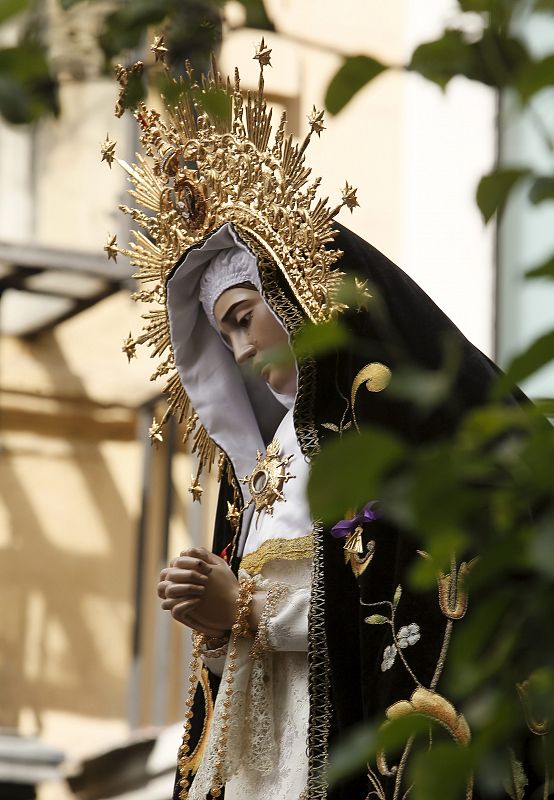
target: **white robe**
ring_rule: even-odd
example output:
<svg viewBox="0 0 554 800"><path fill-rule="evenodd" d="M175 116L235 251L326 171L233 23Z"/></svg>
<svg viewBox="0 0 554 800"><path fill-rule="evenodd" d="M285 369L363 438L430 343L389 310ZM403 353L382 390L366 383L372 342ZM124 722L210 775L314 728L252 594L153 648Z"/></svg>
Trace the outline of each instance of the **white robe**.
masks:
<svg viewBox="0 0 554 800"><path fill-rule="evenodd" d="M249 653L253 640L242 639L237 642L237 655L230 712L230 724L223 770L226 800L267 800L299 800L306 788L308 774L307 743L309 710L307 638L311 577L312 524L306 499L308 466L298 447L291 410L284 418L275 435L281 445L282 455L293 455L287 471L295 477L284 485L285 500L275 502L273 516L263 512L257 527L255 517L251 519L243 553L243 576L255 576L261 591L275 582L286 585L286 592L267 623L267 639L271 649L258 659L252 659ZM222 659L206 659L209 668L218 673L223 668L221 689L216 700L207 748L190 790L190 800L204 800L214 775L228 665Z"/></svg>

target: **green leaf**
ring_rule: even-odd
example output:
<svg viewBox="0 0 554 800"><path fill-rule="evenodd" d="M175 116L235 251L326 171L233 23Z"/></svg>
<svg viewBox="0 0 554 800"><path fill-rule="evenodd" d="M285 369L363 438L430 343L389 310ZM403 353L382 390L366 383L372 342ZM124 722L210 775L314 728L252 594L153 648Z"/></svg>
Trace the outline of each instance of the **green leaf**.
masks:
<svg viewBox="0 0 554 800"><path fill-rule="evenodd" d="M193 96L199 105L208 115L214 124L220 124L227 120L230 120L232 107L232 98L223 90L211 89L205 90L193 90Z"/></svg>
<svg viewBox="0 0 554 800"><path fill-rule="evenodd" d="M453 743L435 743L429 751L415 754L409 768L409 780L413 787L413 800L429 800L429 798L440 798L440 800L459 800L466 795L465 788L471 779L471 773L473 765L473 754L469 748L462 748Z"/></svg>
<svg viewBox="0 0 554 800"><path fill-rule="evenodd" d="M378 429L362 429L361 434L351 430L339 440L334 440L325 445L314 463L308 488L308 494L314 517L328 523L344 518L347 509L363 507L368 501L378 497L382 480L392 469L400 464L406 452L405 445L392 435Z"/></svg>
<svg viewBox="0 0 554 800"><path fill-rule="evenodd" d="M440 405L446 398L452 386L454 376L445 369L433 370L417 369L413 367L403 367L394 372L390 387L390 393L399 399L412 403L422 409L431 410Z"/></svg>
<svg viewBox="0 0 554 800"><path fill-rule="evenodd" d="M552 519L548 517L546 520L534 526L533 537L529 544L529 560L537 572L554 580L554 541Z"/></svg>
<svg viewBox="0 0 554 800"><path fill-rule="evenodd" d="M499 379L493 391L493 395L496 399L501 396L508 390L535 373L554 359L554 330L551 330L534 341L525 351L514 358L505 373Z"/></svg>
<svg viewBox="0 0 554 800"><path fill-rule="evenodd" d="M480 602L472 607L472 613L458 630L457 635L452 641L449 657L448 688L460 695L474 694L486 680L494 679L495 673L513 657L513 648L517 641L520 632L515 629L512 622L514 599L510 588L504 590L495 588L493 592L480 597ZM498 544L496 553L488 555L489 560L495 557L504 558L504 553L497 554L503 545ZM509 574L514 568L511 562L503 569L504 574Z"/></svg>
<svg viewBox="0 0 554 800"><path fill-rule="evenodd" d="M440 39L419 45L413 53L408 69L418 73L427 79L437 84L444 89L450 80L457 75L464 75L468 77L475 77L478 73L478 63L473 52L464 39L462 32L455 30L446 30Z"/></svg>
<svg viewBox="0 0 554 800"><path fill-rule="evenodd" d="M346 274L342 279L336 292L335 298L338 303L342 303L350 308L367 308L369 303L373 300L367 281L361 276L354 274Z"/></svg>
<svg viewBox="0 0 554 800"><path fill-rule="evenodd" d="M523 168L514 168L510 169L499 169L485 176L480 180L477 191L477 202L486 223L488 222L497 211L501 212L505 205L511 192L519 182L530 174L529 169Z"/></svg>
<svg viewBox="0 0 554 800"><path fill-rule="evenodd" d="M375 752L376 732L375 726L371 726L366 722L341 737L340 744L331 750L329 766L326 777L329 785L333 786L364 768L368 761Z"/></svg>
<svg viewBox="0 0 554 800"><path fill-rule="evenodd" d="M483 13L490 15L490 22L497 26L504 25L510 20L515 7L513 0L459 0L459 4L461 9L466 12Z"/></svg>
<svg viewBox="0 0 554 800"><path fill-rule="evenodd" d="M28 93L23 90L20 84L15 81L9 76L0 75L0 115L11 124L25 124L33 121L32 105Z"/></svg>
<svg viewBox="0 0 554 800"><path fill-rule="evenodd" d="M60 0L61 7L65 10L67 10L76 5L85 1L86 0Z"/></svg>
<svg viewBox="0 0 554 800"><path fill-rule="evenodd" d="M495 87L510 86L530 59L529 55L523 43L515 37L508 37L490 28L485 28L479 41L469 41L462 30L447 29L440 39L420 45L413 53L411 62L408 68L444 88L453 77L462 76Z"/></svg>
<svg viewBox="0 0 554 800"><path fill-rule="evenodd" d="M544 416L550 417L554 417L554 398L534 398L533 402L538 411Z"/></svg>
<svg viewBox="0 0 554 800"><path fill-rule="evenodd" d="M262 0L239 0L245 9L246 13L245 27L271 31L275 30L274 26L270 18L267 14L264 4ZM221 0L216 0L221 5L225 5Z"/></svg>
<svg viewBox="0 0 554 800"><path fill-rule="evenodd" d="M369 56L361 55L346 58L337 72L333 77L327 89L325 100L326 109L332 114L337 114L352 98L362 88L387 68L384 64Z"/></svg>
<svg viewBox="0 0 554 800"><path fill-rule="evenodd" d="M515 37L507 36L503 30L495 30L489 27L484 29L482 39L471 46L475 49L482 73L476 79L490 86L500 88L514 85L520 75L533 60L523 41Z"/></svg>
<svg viewBox="0 0 554 800"><path fill-rule="evenodd" d="M134 110L139 102L145 99L147 91L145 82L141 74L131 73L129 77L123 97L123 103L125 108Z"/></svg>
<svg viewBox="0 0 554 800"><path fill-rule="evenodd" d="M436 535L425 539L424 546L430 558L423 558L413 561L408 574L410 586L418 591L424 591L435 585L438 571L446 572L453 553L458 552L463 552L467 545L467 537L460 531L453 529L449 529L445 527L443 535ZM437 492L437 499L440 503L440 496Z"/></svg>
<svg viewBox="0 0 554 800"><path fill-rule="evenodd" d="M148 28L160 24L171 10L173 5L171 0L135 0L120 5L115 11L106 18L103 31L98 39L106 56L110 58L126 50L132 50L139 47Z"/></svg>
<svg viewBox="0 0 554 800"><path fill-rule="evenodd" d="M10 18L26 10L29 5L29 0L3 0L0 4L0 25Z"/></svg>
<svg viewBox="0 0 554 800"><path fill-rule="evenodd" d="M161 22L164 18L171 10L173 5L171 0L133 0L133 2L126 2L119 5L119 7L112 16L112 20L116 20L119 25L126 25L130 27L137 27L144 28L150 25Z"/></svg>
<svg viewBox="0 0 554 800"><path fill-rule="evenodd" d="M554 200L554 177L539 177L534 180L529 193L529 198L534 205L540 204L546 200ZM553 69L554 67L554 61L553 63Z"/></svg>
<svg viewBox="0 0 554 800"><path fill-rule="evenodd" d="M534 11L544 13L554 13L554 0L535 0L533 5Z"/></svg>
<svg viewBox="0 0 554 800"><path fill-rule="evenodd" d="M49 70L46 51L40 46L31 42L25 41L16 47L0 49L0 112L10 123L23 124L31 122L46 113L58 113L57 85Z"/></svg>
<svg viewBox="0 0 554 800"><path fill-rule="evenodd" d="M388 618L382 615L375 614L370 616L369 616L364 619L365 623L370 624L385 624L391 622Z"/></svg>
<svg viewBox="0 0 554 800"><path fill-rule="evenodd" d="M299 358L304 358L310 356L321 355L327 352L337 350L348 344L350 338L344 325L338 319L318 324L306 322L295 338L293 343L294 351Z"/></svg>
<svg viewBox="0 0 554 800"><path fill-rule="evenodd" d="M393 608L397 607L402 595L402 586L399 584L396 588L393 599Z"/></svg>
<svg viewBox="0 0 554 800"><path fill-rule="evenodd" d="M531 269L525 273L525 277L530 278L546 278L554 280L554 255L553 255L543 263Z"/></svg>
<svg viewBox="0 0 554 800"><path fill-rule="evenodd" d="M439 727L426 715L417 712L415 710L411 713L397 718L393 720L387 721L379 728L377 736L377 748L392 754L398 752L403 749L409 739L414 736L421 735L428 736L431 726L435 727L438 731Z"/></svg>
<svg viewBox="0 0 554 800"><path fill-rule="evenodd" d="M516 81L516 88L522 99L526 101L541 90L554 86L554 53L538 61L531 61L521 72Z"/></svg>

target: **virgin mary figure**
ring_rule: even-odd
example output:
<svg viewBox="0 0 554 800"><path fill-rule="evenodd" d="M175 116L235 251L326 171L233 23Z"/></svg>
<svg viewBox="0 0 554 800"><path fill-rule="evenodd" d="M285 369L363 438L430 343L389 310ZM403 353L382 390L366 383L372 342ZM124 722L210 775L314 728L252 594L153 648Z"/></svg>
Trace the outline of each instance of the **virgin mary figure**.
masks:
<svg viewBox="0 0 554 800"><path fill-rule="evenodd" d="M129 252L144 286L139 298L154 303L143 334L125 343L128 354L145 341L162 360L155 375L167 375L168 411L182 418L200 464L190 490L199 499L202 474L217 460L220 491L212 550L186 550L163 571L158 589L164 609L195 632L183 742L179 753L175 799L212 797L288 800L397 798L405 796L409 741L393 764L383 754L358 775L330 790L325 779L329 748L363 720L383 720L411 709L439 722L462 748L470 741L468 725L441 690L441 677L453 631L465 615L467 597L439 589L421 593L411 590L405 574L419 556L418 542L380 510L374 496L327 528L312 516L306 496L311 467L325 441L353 435L364 425L377 426L414 445L450 436L465 410L483 403L496 372L494 365L468 341L411 279L376 249L334 221L339 208L357 206L355 190L347 183L336 209L316 198L319 181L310 181L304 157L311 135L322 131L322 112L312 112L307 139L296 146L287 135L284 116L272 137L271 115L264 98L263 72L269 52L262 41L256 55L260 64L259 91L243 99L237 74L231 86L214 71L201 90L176 83L182 99L166 107L167 118L140 105L136 113L146 156L132 167L122 163L146 212L125 209L142 228ZM459 364L450 395L425 416L389 388L391 377L406 362L429 371L441 367L445 336L456 345ZM321 356L293 357L296 338L306 323L321 324L337 318L346 333L344 344ZM210 92L229 101L223 118L209 111ZM348 275L357 292L353 300L340 293ZM448 586L454 587L462 568L453 560ZM152 437L160 438L163 420L152 423ZM329 486L337 479L330 469Z"/></svg>

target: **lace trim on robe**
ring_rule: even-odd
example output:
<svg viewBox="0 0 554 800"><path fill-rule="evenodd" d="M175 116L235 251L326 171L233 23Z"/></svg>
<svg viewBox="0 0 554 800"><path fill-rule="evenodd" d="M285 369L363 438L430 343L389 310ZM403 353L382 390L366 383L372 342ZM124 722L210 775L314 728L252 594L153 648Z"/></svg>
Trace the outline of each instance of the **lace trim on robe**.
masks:
<svg viewBox="0 0 554 800"><path fill-rule="evenodd" d="M242 639L237 642L237 657L229 715L229 733L221 772L229 800L242 800L246 797L256 800L270 796L276 800L297 800L305 788L307 779L307 758L306 754L308 721L307 684L307 652L268 651L259 658L250 658L252 640ZM309 597L310 560L294 562L273 562L268 568L272 574L270 579L257 575L257 582L261 590L286 580L288 591L274 604L274 615L268 621L267 635L271 646L280 639L290 642L307 638L307 603L294 602L297 595ZM190 790L189 800L206 800L215 773L223 710L223 691L217 697L207 748ZM225 668L222 686L227 678Z"/></svg>

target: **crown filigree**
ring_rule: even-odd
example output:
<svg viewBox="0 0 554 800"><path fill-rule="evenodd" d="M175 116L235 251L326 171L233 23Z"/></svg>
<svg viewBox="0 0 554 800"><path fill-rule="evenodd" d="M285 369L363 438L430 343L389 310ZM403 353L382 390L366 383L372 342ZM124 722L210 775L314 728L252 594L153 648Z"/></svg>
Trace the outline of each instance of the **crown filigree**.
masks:
<svg viewBox="0 0 554 800"><path fill-rule="evenodd" d="M355 190L346 182L341 203L332 209L327 200L316 198L320 179L309 181L311 171L304 162L311 136L323 132L323 113L314 108L308 119L310 128L302 143L294 143L291 135L287 135L285 112L273 132L272 113L264 97L264 68L269 65L271 51L262 40L255 53L260 68L258 89L243 96L237 69L232 83L222 78L213 62L210 74L197 83L189 66L184 77L173 78L165 71L169 89L163 99L165 114L139 104L134 114L138 122L144 155L138 154L136 163L131 165L115 157L115 144L107 136L100 152L109 165L114 159L127 173L133 186L130 192L138 207L119 206L143 231L135 230L130 248L118 251L130 257L142 289L133 296L154 305L143 317L147 321L141 335L127 338L123 350L131 359L138 344L146 343L162 361L152 378L171 373L166 389L169 395L169 412L188 419L187 429L190 435L191 408L174 368L165 300L166 280L172 268L187 249L203 241L207 235L229 221L264 256L259 268L279 270L308 318L317 323L329 319L343 307L336 298L343 274L333 267L341 252L325 246L334 239L333 220L343 205L351 209L358 205ZM195 448L210 464L216 456L208 444L207 434L197 427ZM137 65L126 70L118 64L116 74L124 92L130 76L137 72ZM157 37L152 48L158 61L165 61L163 39ZM117 248L114 236L104 250L115 259ZM160 424L154 422L151 429L154 442L159 441ZM119 114L122 101L120 97L115 112Z"/></svg>

